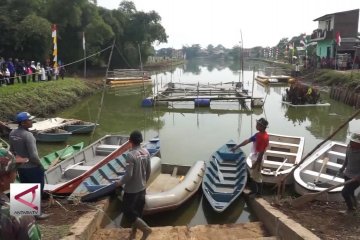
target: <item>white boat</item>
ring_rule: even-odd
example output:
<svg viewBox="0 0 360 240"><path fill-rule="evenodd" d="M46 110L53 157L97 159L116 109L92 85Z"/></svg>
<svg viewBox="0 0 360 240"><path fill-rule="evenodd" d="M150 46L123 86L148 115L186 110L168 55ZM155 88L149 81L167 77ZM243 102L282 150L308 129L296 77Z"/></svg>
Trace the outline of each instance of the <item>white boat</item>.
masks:
<svg viewBox="0 0 360 240"><path fill-rule="evenodd" d="M316 151L303 162L294 172L295 186L295 190L298 194L303 195L309 193L315 193L340 183L344 182L343 177L336 175L344 163L347 145L346 144L331 141ZM331 201L344 201L341 195L343 186L331 190L329 193L320 195L316 200Z"/></svg>
<svg viewBox="0 0 360 240"><path fill-rule="evenodd" d="M263 159L263 166L261 171L264 183L269 183L273 184L278 182L279 178L287 174L291 171L293 167L300 162L302 157L304 145L304 137L281 135L269 133L269 145L264 155ZM247 164L249 170L251 168L252 164L250 157L247 157ZM293 178L288 178L285 184L290 184L293 182Z"/></svg>
<svg viewBox="0 0 360 240"><path fill-rule="evenodd" d="M152 173L150 179L150 183L146 191L146 197L144 210L144 214L151 214L177 208L195 194L201 185L205 170L205 161L198 161L193 164L193 166L183 166L167 164L161 164L160 158L154 157L151 161Z"/></svg>

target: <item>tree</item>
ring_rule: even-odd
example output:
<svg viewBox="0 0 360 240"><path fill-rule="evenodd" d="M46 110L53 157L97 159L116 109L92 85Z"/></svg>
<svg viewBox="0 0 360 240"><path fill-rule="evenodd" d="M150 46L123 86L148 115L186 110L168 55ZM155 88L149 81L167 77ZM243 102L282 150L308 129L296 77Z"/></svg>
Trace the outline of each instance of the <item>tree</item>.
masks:
<svg viewBox="0 0 360 240"><path fill-rule="evenodd" d="M27 15L20 23L15 34L16 38L15 49L18 53L23 52L22 56L17 55L26 59L31 60L37 60L41 59L43 60L47 57L51 50L51 32L50 34L51 24L47 20L41 17L34 15Z"/></svg>

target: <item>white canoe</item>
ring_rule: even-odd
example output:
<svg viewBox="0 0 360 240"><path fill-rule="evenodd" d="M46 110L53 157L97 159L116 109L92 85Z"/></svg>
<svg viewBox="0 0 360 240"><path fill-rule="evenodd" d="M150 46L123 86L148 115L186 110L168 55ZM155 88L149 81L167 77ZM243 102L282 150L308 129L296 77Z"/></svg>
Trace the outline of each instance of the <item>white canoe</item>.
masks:
<svg viewBox="0 0 360 240"><path fill-rule="evenodd" d="M337 184L344 182L343 178L336 175L344 163L346 151L346 144L330 141L325 145L310 156L294 171L295 186L295 190L298 194L303 195L309 193L319 192ZM327 194L323 194L318 197L317 200L328 201L343 201L341 194L343 187L339 187L332 190Z"/></svg>
<svg viewBox="0 0 360 240"><path fill-rule="evenodd" d="M263 159L263 167L261 171L264 183L269 183L273 184L278 182L279 178L290 172L295 165L299 163L302 157L304 145L304 137L281 135L269 133L269 144L268 148L265 153ZM249 170L251 168L252 164L250 157L247 157L247 164ZM287 179L286 184L290 184L294 181L292 177Z"/></svg>
<svg viewBox="0 0 360 240"><path fill-rule="evenodd" d="M145 205L144 210L144 214L151 214L177 208L195 194L201 185L205 169L205 161L197 161L192 167L167 164L161 164L161 160L157 157L153 157L151 160L151 165L152 171L150 179L150 183L147 189Z"/></svg>

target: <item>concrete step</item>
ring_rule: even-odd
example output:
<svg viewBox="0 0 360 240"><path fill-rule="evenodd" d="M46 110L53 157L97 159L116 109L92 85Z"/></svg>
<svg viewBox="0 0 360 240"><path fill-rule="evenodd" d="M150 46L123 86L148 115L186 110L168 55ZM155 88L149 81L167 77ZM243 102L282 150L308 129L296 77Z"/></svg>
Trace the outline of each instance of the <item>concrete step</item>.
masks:
<svg viewBox="0 0 360 240"><path fill-rule="evenodd" d="M200 225L191 227L183 226L152 227L153 232L148 238L148 240L167 240L171 239L184 240L229 240L262 239L275 239L268 234L261 222L252 222L248 223L231 224L217 225ZM129 228L111 228L107 229L98 229L92 236L92 240L107 240L112 239L123 240L128 239L130 232ZM138 230L136 239L140 239L142 234L140 230Z"/></svg>

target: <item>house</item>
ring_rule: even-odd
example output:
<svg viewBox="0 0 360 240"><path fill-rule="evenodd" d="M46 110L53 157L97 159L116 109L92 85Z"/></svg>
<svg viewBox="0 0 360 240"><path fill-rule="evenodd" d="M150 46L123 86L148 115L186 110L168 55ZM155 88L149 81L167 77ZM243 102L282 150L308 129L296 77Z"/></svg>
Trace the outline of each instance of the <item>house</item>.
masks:
<svg viewBox="0 0 360 240"><path fill-rule="evenodd" d="M359 8L354 10L334 13L325 15L315 19L312 21L318 21L318 27L311 35L310 42L317 44L316 51L317 56L321 59L334 59L338 55L346 55L350 56L350 59L353 59L355 55L356 47L360 45L360 40L358 36L359 16Z"/></svg>

